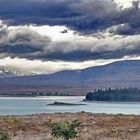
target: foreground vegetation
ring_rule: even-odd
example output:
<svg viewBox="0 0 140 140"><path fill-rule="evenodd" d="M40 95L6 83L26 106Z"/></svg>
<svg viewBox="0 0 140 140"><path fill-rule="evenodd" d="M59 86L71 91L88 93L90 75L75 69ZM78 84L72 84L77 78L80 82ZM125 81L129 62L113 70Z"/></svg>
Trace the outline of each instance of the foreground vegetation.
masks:
<svg viewBox="0 0 140 140"><path fill-rule="evenodd" d="M140 102L140 89L136 88L134 88L128 87L130 88L120 88L110 89L112 88L104 89L98 89L92 92L89 92L86 96L86 100L89 101L112 101L131 102L135 101Z"/></svg>
<svg viewBox="0 0 140 140"><path fill-rule="evenodd" d="M80 113L68 113L60 114L62 113L54 114L48 114L35 115L21 116L6 116L0 117L0 128L4 131L2 132L7 132L11 139L11 140L57 140L57 138L55 139L52 135L52 128L48 122L49 121L53 122L53 123L52 127L54 124L60 124L55 126L59 127L58 132L62 133L59 133L61 138L58 140L63 140L63 134L66 132L73 132L73 130L67 131L67 127L69 130L71 125L76 119L81 124L75 129L78 134L74 135L72 135L76 133L71 133L71 136L73 136L71 140L124 140L122 139L131 140L139 140L140 138L140 116L130 115L113 115L99 114L95 114L82 112ZM66 128L65 130L65 126L66 124ZM60 131L63 130L63 132Z"/></svg>
<svg viewBox="0 0 140 140"><path fill-rule="evenodd" d="M51 132L52 136L53 136L57 138L64 138L64 140L69 140L73 138L77 137L78 131L77 127L78 128L80 124L81 123L77 120L75 120L70 122L68 121L60 123L62 122L54 122L51 120L47 123L48 125L52 130L52 134Z"/></svg>
<svg viewBox="0 0 140 140"><path fill-rule="evenodd" d="M10 137L7 132L5 132L1 130L0 131L0 140L10 140Z"/></svg>

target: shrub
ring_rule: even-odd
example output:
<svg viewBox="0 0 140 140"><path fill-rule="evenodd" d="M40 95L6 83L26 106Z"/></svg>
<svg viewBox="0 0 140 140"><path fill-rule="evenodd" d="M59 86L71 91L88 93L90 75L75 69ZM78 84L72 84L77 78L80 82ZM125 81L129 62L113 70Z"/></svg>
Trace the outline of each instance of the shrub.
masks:
<svg viewBox="0 0 140 140"><path fill-rule="evenodd" d="M77 120L75 120L71 122L66 122L60 123L62 122L54 122L50 121L47 123L48 125L52 130L52 134L53 136L58 138L62 137L65 139L63 140L68 140L72 138L75 138L77 136L78 132L78 131L77 129L80 124L81 123Z"/></svg>
<svg viewBox="0 0 140 140"><path fill-rule="evenodd" d="M0 130L0 140L10 140L10 138L8 134L9 133L3 132L5 131Z"/></svg>

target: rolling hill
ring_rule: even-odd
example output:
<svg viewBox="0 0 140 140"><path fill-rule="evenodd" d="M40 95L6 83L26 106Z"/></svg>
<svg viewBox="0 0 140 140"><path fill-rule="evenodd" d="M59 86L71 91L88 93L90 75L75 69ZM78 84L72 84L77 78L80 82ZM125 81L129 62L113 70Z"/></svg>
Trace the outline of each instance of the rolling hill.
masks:
<svg viewBox="0 0 140 140"><path fill-rule="evenodd" d="M16 92L22 92L26 93L34 91L41 92L56 92L70 93L74 95L85 95L87 92L96 88L118 87L124 87L135 86L139 88L140 88L140 61L138 60L130 60L128 61L120 61L105 65L101 66L86 68L88 69L78 70L67 70L59 72L53 74L45 75L22 76L15 76L11 77L5 76L0 77L0 93L10 93L12 94Z"/></svg>

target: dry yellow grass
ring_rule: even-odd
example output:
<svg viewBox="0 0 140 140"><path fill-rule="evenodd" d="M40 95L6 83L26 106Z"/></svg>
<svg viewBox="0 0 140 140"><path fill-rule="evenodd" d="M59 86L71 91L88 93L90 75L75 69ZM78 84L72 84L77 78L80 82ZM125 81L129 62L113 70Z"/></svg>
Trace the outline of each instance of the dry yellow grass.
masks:
<svg viewBox="0 0 140 140"><path fill-rule="evenodd" d="M81 123L80 127L79 128L79 134L77 138L73 139L74 140L140 140L140 116L128 115L110 115L102 114L82 113L66 113L62 114L58 113L60 114L42 114L38 115L18 116L10 116L0 117L0 128L8 132L12 138L12 140L53 140L52 136L51 135L51 131L49 127L47 127L46 122L51 119L52 120L58 122L71 121L76 119L80 121Z"/></svg>

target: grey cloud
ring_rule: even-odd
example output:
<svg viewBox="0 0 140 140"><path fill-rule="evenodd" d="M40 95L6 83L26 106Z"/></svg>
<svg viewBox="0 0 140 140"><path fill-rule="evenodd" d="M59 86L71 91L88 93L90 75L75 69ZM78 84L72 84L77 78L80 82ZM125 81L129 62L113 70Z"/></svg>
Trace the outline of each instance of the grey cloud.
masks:
<svg viewBox="0 0 140 140"><path fill-rule="evenodd" d="M128 31L126 28L121 30L119 27L117 31L113 33L120 34L129 35L134 34L138 34L140 31L140 9L137 7L133 7L122 9L118 7L116 3L112 0L52 0L1 0L0 3L0 18L4 20L9 22L11 24L17 24L15 25L34 23L42 25L48 24L51 25L64 25L69 27L82 33L89 34L95 33L95 32L103 30L112 26L123 24L127 24L129 26Z"/></svg>
<svg viewBox="0 0 140 140"><path fill-rule="evenodd" d="M133 27L129 24L121 24L123 25L114 26L116 27L111 27L108 31L111 33L121 35L131 35L140 34L140 27Z"/></svg>
<svg viewBox="0 0 140 140"><path fill-rule="evenodd" d="M14 27L13 29L9 29L9 27L1 28L0 33L0 54L1 58L3 56L18 57L22 57L24 58L29 57L29 58L34 56L34 57L38 54L44 51L44 48L48 46L51 41L49 37L42 36L40 35L36 32L32 30L25 26Z"/></svg>
<svg viewBox="0 0 140 140"><path fill-rule="evenodd" d="M95 33L94 36L82 36L75 34L74 33L75 40L60 41L60 42L56 41L52 41L49 37L40 35L35 31L30 29L29 26L13 26L15 27L8 26L4 24L1 24L0 27L1 27L0 32L0 57L4 57L9 56L13 58L17 57L22 58L30 59L32 60L36 59L41 60L45 60L43 61L49 60L56 61L54 60L73 61L84 61L89 60L108 59L112 59L121 58L125 56L139 56L140 54L140 35L126 36L119 36L105 35L107 34L102 32L98 33Z"/></svg>
<svg viewBox="0 0 140 140"><path fill-rule="evenodd" d="M35 23L39 24L60 25L65 25L69 27L79 31L82 32L90 33L90 31L95 32L100 29L107 27L113 24L115 20L118 15L118 9L116 4L110 0L58 0L23 0L12 0L11 4L6 4L10 2L8 0L1 0L0 3L0 17L3 19L7 20L12 23L17 24L22 24Z"/></svg>
<svg viewBox="0 0 140 140"><path fill-rule="evenodd" d="M112 25L113 26L115 25L117 28L116 27L114 31L112 30L111 29L111 33L122 35L132 35L139 34L140 32L140 19L139 21L140 15L140 8L132 7L128 8L127 8L119 12L118 16L115 21L115 23L116 24Z"/></svg>
<svg viewBox="0 0 140 140"><path fill-rule="evenodd" d="M87 37L86 37L82 40L68 41L55 42L51 42L49 46L44 49L44 51L39 53L35 56L33 56L34 59L49 60L54 60L73 61L84 61L89 60L108 59L113 59L122 58L126 56L139 56L140 54L140 40L138 35L131 37L125 37L117 38L110 36L98 39L99 38L94 39L90 39Z"/></svg>

